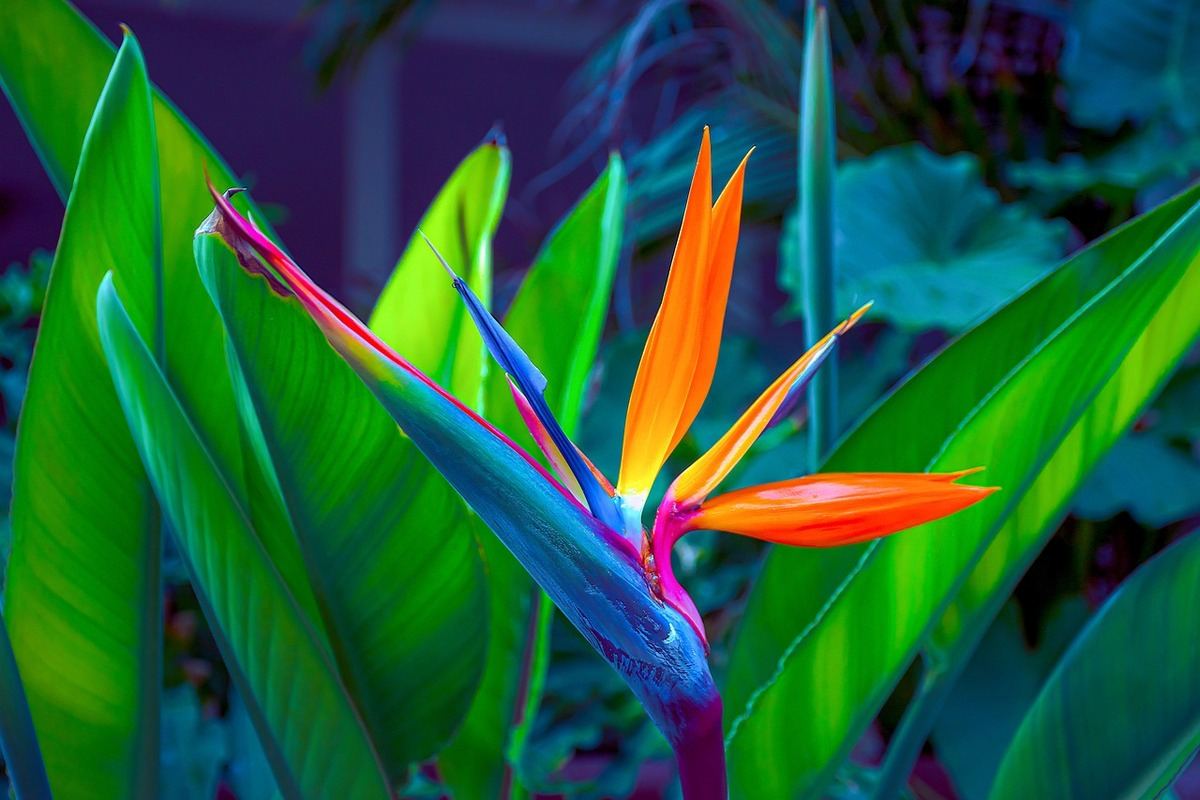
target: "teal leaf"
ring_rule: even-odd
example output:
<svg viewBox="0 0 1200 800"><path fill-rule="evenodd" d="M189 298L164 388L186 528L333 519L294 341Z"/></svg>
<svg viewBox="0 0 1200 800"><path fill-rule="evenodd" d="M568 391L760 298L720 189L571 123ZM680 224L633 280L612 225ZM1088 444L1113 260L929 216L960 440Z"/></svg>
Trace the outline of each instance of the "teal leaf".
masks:
<svg viewBox="0 0 1200 800"><path fill-rule="evenodd" d="M1200 99L1197 80L1200 76L1200 52L1192 45L1200 35L1200 4L1194 0L1143 0L1135 4L1116 0L1092 0L1071 4L1072 43L1063 56L1062 71L1072 120L1081 125L1110 131L1126 120L1137 121L1162 116L1194 130L1200 123L1197 109Z"/></svg>
<svg viewBox="0 0 1200 800"><path fill-rule="evenodd" d="M835 198L837 235L836 254L839 308L853 308L869 300L876 301L869 318L884 319L910 331L935 327L957 332L996 308L1044 274L1065 251L1067 224L1043 220L1019 204L1006 204L983 182L978 158L967 153L942 157L916 144L889 148L839 168ZM780 282L798 297L798 276L786 270ZM794 257L784 255L785 270L792 268Z"/></svg>
<svg viewBox="0 0 1200 800"><path fill-rule="evenodd" d="M1048 680L1013 738L1002 761L989 797L993 799L1052 797L1067 800L1101 797L1153 798L1161 795L1200 746L1200 638L1194 635L1200 628L1200 533L1194 532L1142 565L1116 591L1075 640Z"/></svg>

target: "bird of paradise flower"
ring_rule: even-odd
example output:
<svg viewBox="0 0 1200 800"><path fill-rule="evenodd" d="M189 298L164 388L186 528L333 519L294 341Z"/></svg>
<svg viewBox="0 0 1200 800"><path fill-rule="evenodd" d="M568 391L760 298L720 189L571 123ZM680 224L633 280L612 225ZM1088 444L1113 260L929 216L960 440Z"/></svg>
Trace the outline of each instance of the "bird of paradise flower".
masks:
<svg viewBox="0 0 1200 800"><path fill-rule="evenodd" d="M723 436L670 484L647 531L643 524L644 505L659 472L698 414L713 381L738 237L746 155L714 204L711 186L711 146L705 129L661 306L648 336L629 400L619 477L613 486L566 435L544 401L546 378L443 259L489 351L509 378L515 403L554 474L399 355L324 291L229 202L233 192L212 191L217 208L196 234L216 237L232 248L245 268L264 276L276 291L299 300L334 347L360 375L410 437L493 530L594 647L621 674L675 750L685 799L702 800L727 796L721 701L706 661L708 645L701 613L672 573L671 549L681 536L700 529L724 531L791 546L827 547L871 540L944 517L980 501L996 489L956 482L978 468L949 473L875 473L815 474L713 495L761 434L793 404L804 384L868 307L855 311L772 382Z"/></svg>

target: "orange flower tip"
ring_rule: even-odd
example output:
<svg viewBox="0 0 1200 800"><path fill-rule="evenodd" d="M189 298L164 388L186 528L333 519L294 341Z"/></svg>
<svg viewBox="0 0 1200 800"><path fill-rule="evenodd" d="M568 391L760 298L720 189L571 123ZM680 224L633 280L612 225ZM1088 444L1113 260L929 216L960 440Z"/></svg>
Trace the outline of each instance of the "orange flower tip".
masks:
<svg viewBox="0 0 1200 800"><path fill-rule="evenodd" d="M950 482L954 482L964 477L979 473L985 470L985 466L978 466L953 472L945 473L938 473L939 477Z"/></svg>
<svg viewBox="0 0 1200 800"><path fill-rule="evenodd" d="M869 301L858 309L845 320L835 329L834 334L839 336L844 334L850 330L866 313L873 305L875 301Z"/></svg>

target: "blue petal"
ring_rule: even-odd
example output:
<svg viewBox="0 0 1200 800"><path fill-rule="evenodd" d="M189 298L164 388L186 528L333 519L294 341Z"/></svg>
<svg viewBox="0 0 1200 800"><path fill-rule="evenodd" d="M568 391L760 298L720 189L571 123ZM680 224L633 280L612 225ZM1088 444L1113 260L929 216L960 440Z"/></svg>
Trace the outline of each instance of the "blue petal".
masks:
<svg viewBox="0 0 1200 800"><path fill-rule="evenodd" d="M592 514L607 526L618 531L622 530L622 523L616 507L607 493L584 462L575 446L568 438L546 403L544 396L547 380L518 345L484 306L470 288L453 270L430 240L421 232L423 238L452 278L454 287L462 298L490 354L517 386L563 456L580 486Z"/></svg>

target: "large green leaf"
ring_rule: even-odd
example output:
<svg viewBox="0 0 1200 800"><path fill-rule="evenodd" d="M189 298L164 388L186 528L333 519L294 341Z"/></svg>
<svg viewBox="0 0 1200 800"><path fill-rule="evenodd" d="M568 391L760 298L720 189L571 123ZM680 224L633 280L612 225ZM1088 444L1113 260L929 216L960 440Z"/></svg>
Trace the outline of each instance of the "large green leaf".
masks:
<svg viewBox="0 0 1200 800"><path fill-rule="evenodd" d="M94 311L94 297L105 272L115 268L141 335L162 345L158 173L149 85L137 43L129 37L116 61L87 134L52 271L20 424L14 468L13 549L7 572L6 616L52 787L59 797L154 797L157 792L161 619L159 512L105 369Z"/></svg>
<svg viewBox="0 0 1200 800"><path fill-rule="evenodd" d="M1073 798L1158 797L1200 746L1200 636L1200 533L1193 533L1139 568L1108 601L1070 647L1021 724L1002 761L990 796L997 799L1038 797Z"/></svg>
<svg viewBox="0 0 1200 800"><path fill-rule="evenodd" d="M931 668L912 712L925 717L911 744L915 751L937 712L938 697L948 691L996 614L1058 524L1082 486L1095 478L1098 463L1119 453L1122 434L1133 424L1200 331L1200 319L1188 311L1200 301L1200 291L1193 281L1159 309L1120 366L1099 391L1014 508L929 635L925 648ZM1196 195L1193 191L1126 230L1169 218L1171 208ZM1162 478L1154 491L1161 492L1179 477L1175 475Z"/></svg>
<svg viewBox="0 0 1200 800"><path fill-rule="evenodd" d="M944 520L869 545L826 551L773 548L752 596L731 660L727 696L731 716L728 740L732 780L738 797L773 797L815 794L870 721L972 565L1030 491L1048 462L1077 442L1073 429L1117 371L1139 355L1135 348L1158 314L1195 306L1200 285L1195 262L1200 236L1195 190L1168 203L1080 253L947 348L885 400L839 447L826 466L832 470L939 470L987 464L986 480L1005 488L997 497ZM1144 401L1156 383L1138 384L1138 374L1130 391ZM1194 331L1175 329L1173 346L1183 347Z"/></svg>
<svg viewBox="0 0 1200 800"><path fill-rule="evenodd" d="M368 323L373 331L416 366L478 411L482 407L484 378L488 371L484 343L473 333L466 311L453 292L447 292L446 275L431 249L415 232L376 303ZM491 244L506 197L511 167L508 151L499 136L491 136L454 171L417 225L486 304L490 304L492 283L491 266Z"/></svg>
<svg viewBox="0 0 1200 800"><path fill-rule="evenodd" d="M401 782L409 765L432 755L461 721L479 681L486 641L485 597L482 565L466 506L396 426L368 390L304 316L275 314L274 298L263 289L262 280L244 273L232 251L216 237L205 234L196 238L196 263L228 330L235 383L245 394L243 408L261 435L263 466L277 481L301 548L342 680L358 705L394 783ZM458 298L444 281L440 298L428 296L428 304L447 306ZM450 331L432 329L424 334L431 340L456 343Z"/></svg>
<svg viewBox="0 0 1200 800"><path fill-rule="evenodd" d="M98 294L97 309L102 345L129 428L158 497L176 534L200 601L229 668L261 732L268 728L273 735L262 737L281 789L287 797L389 797L389 785L359 713L346 691L324 641L275 568L248 513L220 465L154 359L121 302L111 279L105 279Z"/></svg>
<svg viewBox="0 0 1200 800"><path fill-rule="evenodd" d="M546 401L569 435L574 435L582 408L584 391L603 327L621 243L626 179L621 160L613 155L608 168L544 243L509 310L504 325L548 379ZM461 800L502 796L502 786L516 789L507 764L520 758L519 749L532 718L544 670L544 652L552 608L521 566L498 539L488 534L481 540L488 565L491 635L483 683L461 732L439 758L442 777ZM491 375L487 399L488 417L530 452L537 450L514 406L507 378L497 369Z"/></svg>
<svg viewBox="0 0 1200 800"><path fill-rule="evenodd" d="M156 90L152 97L160 173L163 264L162 306L164 318L172 320L165 330L167 376L192 415L207 432L215 452L241 486L244 479L239 466L243 459L238 427L228 423L236 418L234 398L227 373L219 320L211 304L194 302L203 293L191 253L192 232L212 207L203 182L205 169L220 186L233 184L230 170L184 117ZM65 0L6 0L0 7L0 81L54 185L65 198L75 174L87 122L113 59L113 46ZM106 265L120 272L120 265Z"/></svg>
<svg viewBox="0 0 1200 800"><path fill-rule="evenodd" d="M1200 34L1200 3L1195 0L1143 0L1135 4L1120 0L1091 0L1071 5L1072 42L1065 54L1062 69L1073 119L1082 125L1110 130L1126 120L1139 120L1164 115L1191 129L1200 125L1196 108L1200 98L1196 85L1200 74L1200 53L1192 44Z"/></svg>
<svg viewBox="0 0 1200 800"><path fill-rule="evenodd" d="M1006 204L983 182L978 158L968 153L942 157L917 144L889 148L839 167L836 200L837 249L836 256L839 307L848 310L868 300L876 301L871 314L913 331L931 327L960 331L1005 301L1046 272L1063 253L1067 231L1066 223L1043 221L1020 204ZM785 250L781 282L796 295L801 281L794 255Z"/></svg>

